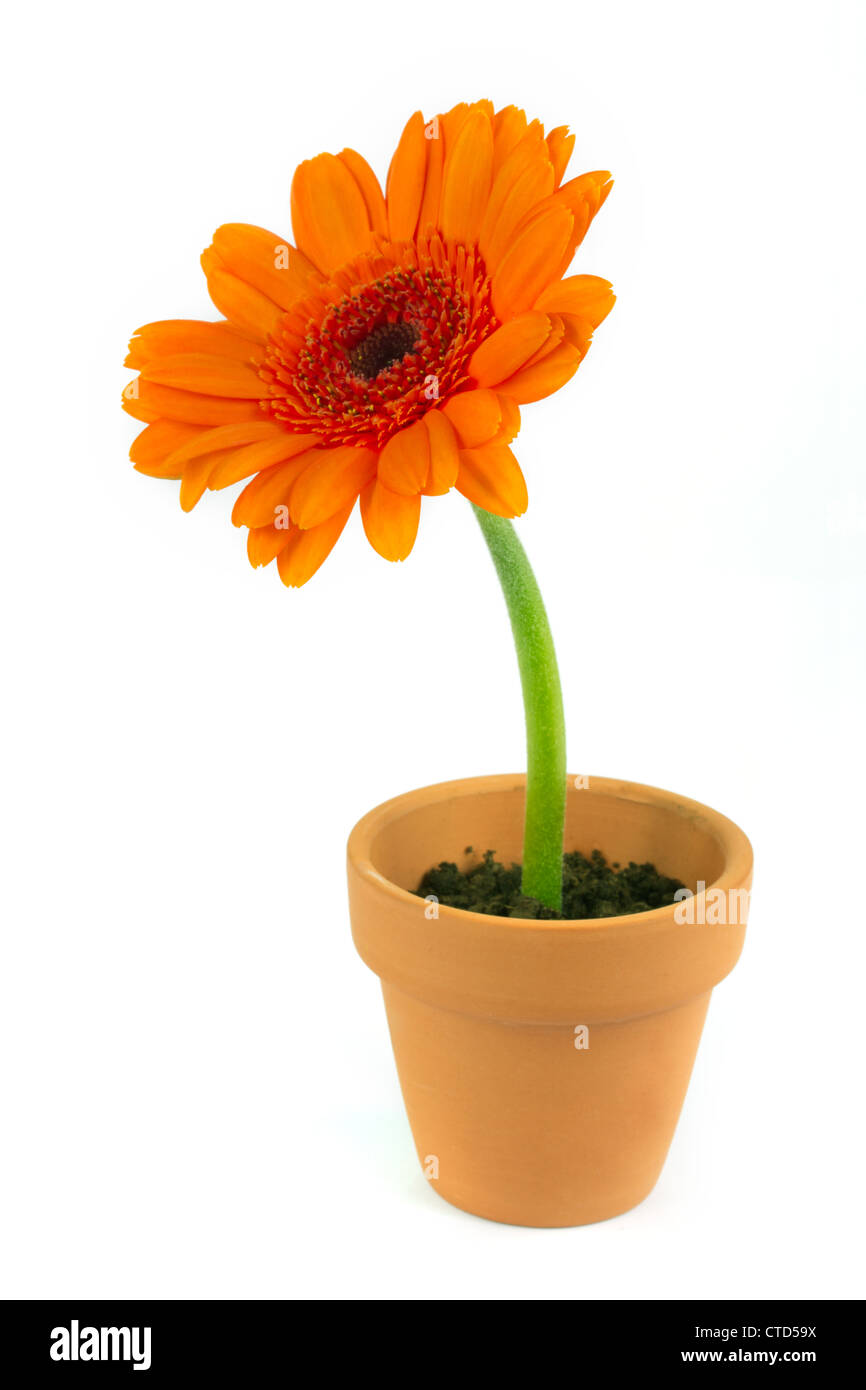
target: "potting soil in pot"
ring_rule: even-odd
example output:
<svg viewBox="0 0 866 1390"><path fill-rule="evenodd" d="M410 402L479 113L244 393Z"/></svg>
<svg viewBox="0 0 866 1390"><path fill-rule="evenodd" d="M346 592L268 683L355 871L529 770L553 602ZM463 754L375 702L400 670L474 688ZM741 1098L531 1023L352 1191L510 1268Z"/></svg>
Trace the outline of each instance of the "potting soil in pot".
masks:
<svg viewBox="0 0 866 1390"><path fill-rule="evenodd" d="M611 917L636 913L674 904L676 891L684 886L679 880L660 874L652 863L609 864L600 850L593 850L588 857L576 850L563 855L563 911L558 912L521 893L521 865L507 867L496 860L494 850L487 850L479 860L461 872L453 862L443 862L426 873L415 891L421 898L435 897L439 903L473 912L504 917L571 920ZM466 854L473 854L472 847L467 847Z"/></svg>

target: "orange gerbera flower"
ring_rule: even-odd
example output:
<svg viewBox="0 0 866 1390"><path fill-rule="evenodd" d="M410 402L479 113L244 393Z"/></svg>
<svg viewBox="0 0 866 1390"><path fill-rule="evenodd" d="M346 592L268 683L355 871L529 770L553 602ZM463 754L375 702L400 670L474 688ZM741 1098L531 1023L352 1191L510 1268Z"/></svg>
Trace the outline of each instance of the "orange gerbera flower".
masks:
<svg viewBox="0 0 866 1390"><path fill-rule="evenodd" d="M407 122L390 167L384 196L372 169L355 150L320 155L297 168L290 193L295 245L261 228L233 223L219 228L201 260L220 322L167 321L146 325L132 339L127 364L140 372L124 393L124 409L147 426L132 444L131 459L141 473L181 480L180 505L189 511L204 493L250 479L236 501L231 519L249 530L248 553L254 567L276 560L284 584L305 584L333 548L358 499L369 543L389 561L407 557L417 534L421 499L456 489L478 506L503 517L519 516L528 505L525 481L510 446L520 427L519 406L545 397L571 379L614 300L609 282L588 274L562 278L612 183L608 172L591 172L562 183L575 138L562 126L549 133L514 106L495 113L486 101L456 107L427 124L419 111Z"/></svg>

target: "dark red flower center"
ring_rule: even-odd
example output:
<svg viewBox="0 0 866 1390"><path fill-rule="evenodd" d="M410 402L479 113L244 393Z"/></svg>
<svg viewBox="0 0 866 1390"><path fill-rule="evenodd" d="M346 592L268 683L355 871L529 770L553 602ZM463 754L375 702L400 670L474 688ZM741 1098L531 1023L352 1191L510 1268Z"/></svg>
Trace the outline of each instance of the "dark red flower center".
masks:
<svg viewBox="0 0 866 1390"><path fill-rule="evenodd" d="M270 341L260 374L274 392L262 404L290 430L320 434L324 445L355 444L380 448L387 439L467 383L470 355L497 325L490 304L489 283L482 263L460 246L446 251L439 239L413 247L384 245L380 252L340 271L320 293L288 313Z"/></svg>
<svg viewBox="0 0 866 1390"><path fill-rule="evenodd" d="M353 372L366 381L371 381L383 371L397 364L418 345L421 331L419 325L408 319L400 319L395 322L386 321L375 326L346 353Z"/></svg>

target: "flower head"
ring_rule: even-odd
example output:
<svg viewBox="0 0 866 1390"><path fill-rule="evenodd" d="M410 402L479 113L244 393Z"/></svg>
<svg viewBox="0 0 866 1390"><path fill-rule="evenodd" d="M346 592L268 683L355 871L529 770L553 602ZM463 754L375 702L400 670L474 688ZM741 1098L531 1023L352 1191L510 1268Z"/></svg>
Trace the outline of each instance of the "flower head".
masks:
<svg viewBox="0 0 866 1390"><path fill-rule="evenodd" d="M520 406L551 394L572 377L614 300L609 282L588 274L565 278L574 253L612 185L608 172L593 172L562 182L575 138L562 126L548 133L514 106L496 112L484 101L456 107L426 124L420 111L408 121L392 160L384 195L370 166L355 150L320 155L298 166L290 191L294 244L258 227L231 223L218 229L202 260L211 299L223 318L217 322L175 320L148 324L132 338L127 364L140 372L124 393L124 408L147 426L132 444L131 459L143 474L181 480L181 505L189 511L205 492L248 480L236 501L231 519L248 530L248 555L254 567L276 560L284 584L305 584L333 548L359 498L365 535L386 560L404 560L415 542L422 498L457 490L479 506L502 517L520 515L527 506L526 484L510 446L519 430Z"/></svg>

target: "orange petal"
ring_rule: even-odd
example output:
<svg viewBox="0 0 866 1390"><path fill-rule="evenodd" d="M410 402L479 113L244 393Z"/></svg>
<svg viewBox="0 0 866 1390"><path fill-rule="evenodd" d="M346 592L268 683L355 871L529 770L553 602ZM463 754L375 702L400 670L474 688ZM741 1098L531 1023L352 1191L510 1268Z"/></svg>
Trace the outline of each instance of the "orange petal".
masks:
<svg viewBox="0 0 866 1390"><path fill-rule="evenodd" d="M151 403L145 402L140 399L141 384L140 378L136 377L123 388L121 408L133 418L144 423L154 423L161 418L162 412Z"/></svg>
<svg viewBox="0 0 866 1390"><path fill-rule="evenodd" d="M529 214L524 226L528 225L541 213L547 211L548 206L567 207L574 216L574 227L557 278L565 272L577 248L581 243L593 219L609 194L613 185L612 177L608 171L592 171L576 178L561 186L545 204L541 204Z"/></svg>
<svg viewBox="0 0 866 1390"><path fill-rule="evenodd" d="M493 132L489 117L483 111L476 111L466 120L453 148L446 158L443 176L440 222L444 237L467 246L476 241L491 191L493 160Z"/></svg>
<svg viewBox="0 0 866 1390"><path fill-rule="evenodd" d="M565 335L564 321L560 315L549 315L550 329L546 339L538 349L523 365L520 370L524 371L539 361L547 357L559 346Z"/></svg>
<svg viewBox="0 0 866 1390"><path fill-rule="evenodd" d="M479 389L459 393L448 400L444 407L444 413L454 427L461 450L475 448L489 441L494 435L499 427L501 419L501 406L496 393L488 389Z"/></svg>
<svg viewBox="0 0 866 1390"><path fill-rule="evenodd" d="M148 425L136 438L130 447L129 456L138 471L150 476L170 478L181 478L182 468L167 462L174 451L200 435L201 431L196 425L162 419Z"/></svg>
<svg viewBox="0 0 866 1390"><path fill-rule="evenodd" d="M582 358L585 356L591 344L593 334L591 325L587 321L572 315L564 314L560 316L564 332L564 340L578 350Z"/></svg>
<svg viewBox="0 0 866 1390"><path fill-rule="evenodd" d="M440 117L440 135L444 143L444 149L446 158L453 148L465 122L468 118L470 111L468 103L458 103Z"/></svg>
<svg viewBox="0 0 866 1390"><path fill-rule="evenodd" d="M181 466L198 455L225 450L234 450L242 446L277 438L292 438L275 421L263 418L260 413L258 420L223 425L207 430L197 430L193 436L183 440L177 445L170 463Z"/></svg>
<svg viewBox="0 0 866 1390"><path fill-rule="evenodd" d="M562 342L553 352L519 372L511 378L501 383L500 390L512 398L520 405L542 399L556 391L574 375L581 361L581 353L569 342Z"/></svg>
<svg viewBox="0 0 866 1390"><path fill-rule="evenodd" d="M562 185L554 196L558 202L575 210L583 202L588 205L591 219L596 215L608 196L613 186L613 179L609 170L596 170L582 174Z"/></svg>
<svg viewBox="0 0 866 1390"><path fill-rule="evenodd" d="M419 493L426 483L430 465L430 448L429 437L422 421L417 421L396 434L386 443L379 456L378 476L386 487L396 493L409 496Z"/></svg>
<svg viewBox="0 0 866 1390"><path fill-rule="evenodd" d="M329 274L368 248L371 241L370 223L366 205L358 184L344 162L330 154L321 154L298 165L292 182L291 197L292 220L298 246L323 273Z"/></svg>
<svg viewBox="0 0 866 1390"><path fill-rule="evenodd" d="M424 188L417 226L418 232L422 234L438 226L444 165L445 143L438 116L435 122L425 127L425 138L427 145L427 155ZM430 131L430 126L434 126L434 131Z"/></svg>
<svg viewBox="0 0 866 1390"><path fill-rule="evenodd" d="M600 277L588 275L578 275L556 282L543 292L536 304L536 308L549 312L571 314L586 321L594 329L601 323L613 307L615 297L610 282Z"/></svg>
<svg viewBox="0 0 866 1390"><path fill-rule="evenodd" d="M342 446L333 449L316 451L312 460L303 471L292 489L291 502L291 518L305 531L323 523L354 500L375 473L377 456L373 450L351 446Z"/></svg>
<svg viewBox="0 0 866 1390"><path fill-rule="evenodd" d="M573 214L565 208L555 206L550 208L520 234L504 257L492 280L492 295L494 312L502 322L532 307L542 292L556 275L570 240L574 224Z"/></svg>
<svg viewBox="0 0 866 1390"><path fill-rule="evenodd" d="M180 480L183 475L182 469L177 468L170 464L166 459L161 462L145 463L134 463L135 470L146 476L156 478L168 480Z"/></svg>
<svg viewBox="0 0 866 1390"><path fill-rule="evenodd" d="M142 368L141 375L144 380L197 393L239 399L259 400L270 395L286 394L268 387L259 376L256 368L229 358L190 352L155 359Z"/></svg>
<svg viewBox="0 0 866 1390"><path fill-rule="evenodd" d="M190 392L138 378L136 404L160 417L206 426L262 420L262 411L257 401L224 398Z"/></svg>
<svg viewBox="0 0 866 1390"><path fill-rule="evenodd" d="M536 161L521 174L508 193L494 220L484 232L482 250L488 270L494 275L516 237L516 231L526 214L553 190L553 169L548 159Z"/></svg>
<svg viewBox="0 0 866 1390"><path fill-rule="evenodd" d="M527 312L511 320L498 329L477 348L469 362L469 373L480 386L493 386L511 376L528 361L546 340L550 329L550 322L546 314L537 312Z"/></svg>
<svg viewBox="0 0 866 1390"><path fill-rule="evenodd" d="M212 322L189 320L168 320L145 325L137 330L130 343L125 365L138 370L158 358L183 353L206 353L229 358L249 364L257 364L264 356L259 344L235 331L225 322Z"/></svg>
<svg viewBox="0 0 866 1390"><path fill-rule="evenodd" d="M265 470L253 478L236 499L232 514L233 525L255 528L269 524L273 525L279 509L287 507L293 484L309 465L315 450L310 450L294 458Z"/></svg>
<svg viewBox="0 0 866 1390"><path fill-rule="evenodd" d="M208 487L213 490L219 490L232 485L280 462L289 460L314 448L319 437L312 433L296 435L280 430L281 438L273 437L239 448L225 451L220 457L208 480Z"/></svg>
<svg viewBox="0 0 866 1390"><path fill-rule="evenodd" d="M230 223L219 227L213 237L213 249L220 258L224 269L258 291L286 311L308 294L319 278L310 262L280 235L254 225Z"/></svg>
<svg viewBox="0 0 866 1390"><path fill-rule="evenodd" d="M208 291L215 306L231 323L263 342L268 335L275 331L282 317L283 311L273 301L245 282L224 269L221 259L211 248L202 253L201 262L207 281Z"/></svg>
<svg viewBox="0 0 866 1390"><path fill-rule="evenodd" d="M470 450L460 450L460 471L456 485L459 491L478 506L497 515L509 518L523 513L529 503L525 480L515 457L507 446L498 444Z"/></svg>
<svg viewBox="0 0 866 1390"><path fill-rule="evenodd" d="M354 507L354 497L351 502L323 523L307 530L293 529L288 542L277 557L278 568L281 580L288 587L300 587L308 581L325 560L339 538Z"/></svg>
<svg viewBox="0 0 866 1390"><path fill-rule="evenodd" d="M378 179L367 161L357 152L349 147L340 152L338 157L347 167L358 185L366 207L370 227L376 233L387 235L388 228L386 204Z"/></svg>
<svg viewBox="0 0 866 1390"><path fill-rule="evenodd" d="M438 409L427 411L423 421L429 440L429 470L423 491L427 495L442 495L448 492L455 482L459 471L459 453L456 433L448 418Z"/></svg>
<svg viewBox="0 0 866 1390"><path fill-rule="evenodd" d="M567 125L553 129L547 136L547 143L555 175L555 186L559 188L574 147L575 139L574 134L569 134Z"/></svg>
<svg viewBox="0 0 866 1390"><path fill-rule="evenodd" d="M494 173L498 172L502 167L514 148L520 143L527 130L527 119L523 110L512 105L502 109L496 113L493 124L494 140Z"/></svg>
<svg viewBox="0 0 866 1390"><path fill-rule="evenodd" d="M499 428L490 443L495 444L510 444L516 437L519 432L521 422L519 406L513 398L499 393L498 398L502 412L502 418Z"/></svg>
<svg viewBox="0 0 866 1390"><path fill-rule="evenodd" d="M526 222L520 227L521 231L534 220L536 216L555 206L568 208L575 217L576 229L582 225L581 237L614 186L610 171L600 170L587 172L570 180L557 189L555 193L527 217Z"/></svg>
<svg viewBox="0 0 866 1390"><path fill-rule="evenodd" d="M492 226L486 236L485 261L489 271L493 276L516 239L526 214L546 198L553 188L553 170L548 158L535 160L518 178L509 192Z"/></svg>
<svg viewBox="0 0 866 1390"><path fill-rule="evenodd" d="M291 526L279 527L274 523L252 528L248 531L247 550L250 563L254 568L269 565L287 545L293 530Z"/></svg>
<svg viewBox="0 0 866 1390"><path fill-rule="evenodd" d="M499 169L495 177L479 234L479 244L488 269L492 273L513 238L514 230L526 214L539 200L552 194L554 185L553 168L539 123L534 121ZM508 224L502 229L503 216Z"/></svg>
<svg viewBox="0 0 866 1390"><path fill-rule="evenodd" d="M424 119L421 111L416 111L406 124L389 168L386 195L390 240L409 240L414 237L423 195L427 156L427 143L424 132Z"/></svg>
<svg viewBox="0 0 866 1390"><path fill-rule="evenodd" d="M421 499L419 495L409 497L392 492L378 479L374 479L361 493L361 512L364 529L371 546L385 559L393 561L403 561L413 549L419 523Z"/></svg>
<svg viewBox="0 0 866 1390"><path fill-rule="evenodd" d="M244 426L229 425L201 431L197 426L182 426L193 433L181 437L172 451L168 452L162 461L143 465L136 463L137 470L149 475L167 478L186 478L189 469L196 466L187 483L187 491L192 485L192 479L199 476L198 459L207 459L203 488L224 487L248 477L264 468L311 447L317 441L315 436L293 436L278 427L246 447L224 447L232 438L243 437L246 432L256 438L257 423ZM303 439L304 443L294 444Z"/></svg>
<svg viewBox="0 0 866 1390"><path fill-rule="evenodd" d="M193 460L184 467L180 490L180 505L185 512L191 511L199 501L206 489L209 475L214 463L213 455L204 455Z"/></svg>

